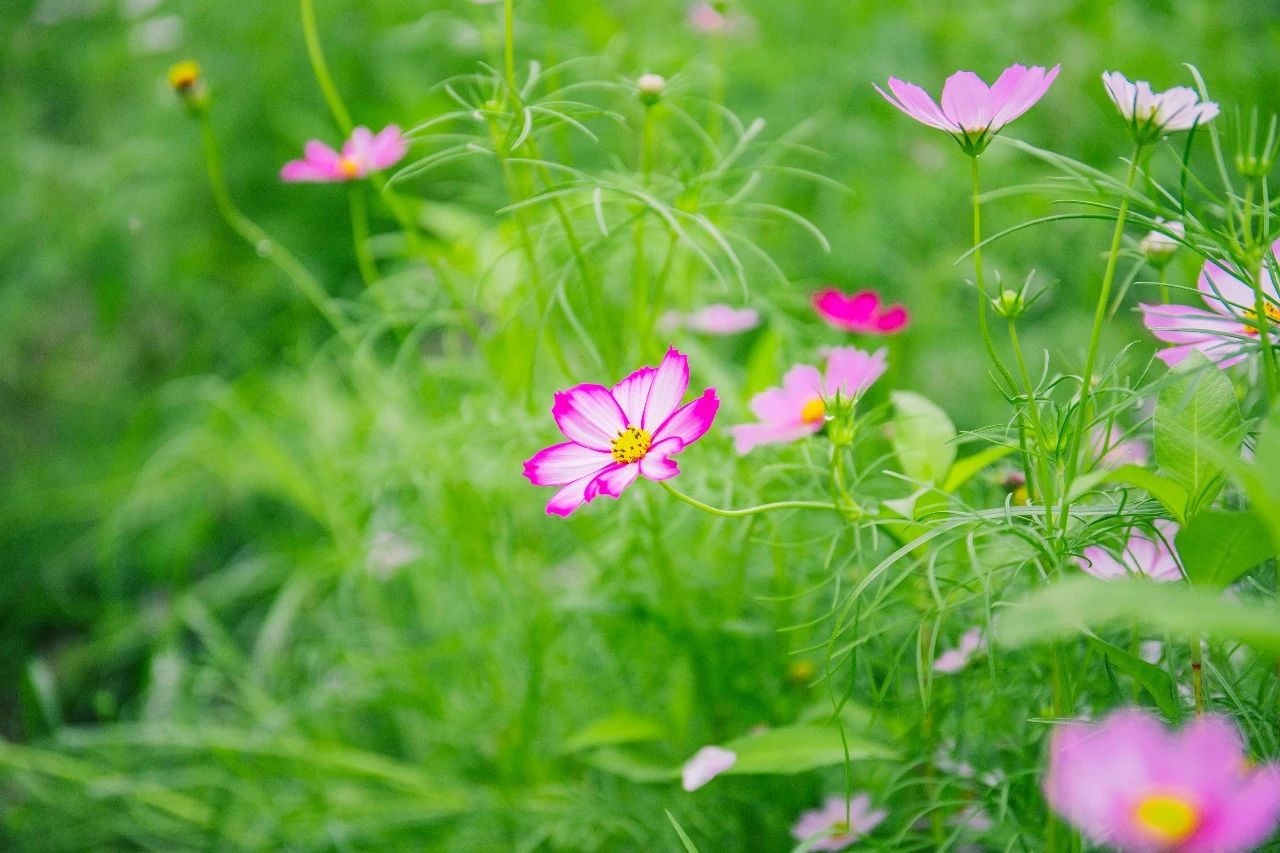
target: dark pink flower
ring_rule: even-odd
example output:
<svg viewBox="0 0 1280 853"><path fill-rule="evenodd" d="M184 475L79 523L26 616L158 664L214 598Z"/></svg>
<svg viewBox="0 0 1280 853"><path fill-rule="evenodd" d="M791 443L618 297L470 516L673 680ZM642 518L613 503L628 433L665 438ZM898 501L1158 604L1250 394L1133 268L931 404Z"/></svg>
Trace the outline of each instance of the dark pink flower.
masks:
<svg viewBox="0 0 1280 853"><path fill-rule="evenodd" d="M1048 70L1039 66L1029 68L1016 64L1006 69L990 88L975 72L957 71L945 81L940 106L921 87L891 77L888 82L892 95L876 86L876 90L898 109L922 123L952 135L969 154L979 155L1002 128L1029 110L1047 91L1058 73L1060 65Z"/></svg>
<svg viewBox="0 0 1280 853"><path fill-rule="evenodd" d="M720 404L714 388L706 389L696 400L680 406L690 382L687 358L672 347L658 367L643 367L612 387L583 383L556 395L551 415L568 441L542 449L524 464L524 475L535 485L560 487L547 506L547 512L564 516L601 495L616 498L641 475L656 482L676 476L680 470L671 458L699 438L710 428Z"/></svg>
<svg viewBox="0 0 1280 853"><path fill-rule="evenodd" d="M304 159L290 161L281 168L280 178L287 182L340 182L360 179L371 173L385 169L400 161L407 153L407 142L396 125L390 125L376 135L363 126L355 128L350 139L344 143L341 154L318 140L308 141L304 147Z"/></svg>
<svg viewBox="0 0 1280 853"><path fill-rule="evenodd" d="M832 288L826 288L815 294L812 301L814 308L821 317L834 327L853 332L880 335L891 335L904 330L909 323L909 313L903 305L897 304L886 306L877 292L873 290L864 290L849 295Z"/></svg>
<svg viewBox="0 0 1280 853"><path fill-rule="evenodd" d="M1250 768L1240 735L1227 719L1213 715L1198 717L1178 732L1171 732L1147 712L1129 708L1113 713L1100 724L1069 723L1059 726L1052 737L1045 789L1049 804L1095 843L1134 853L1242 853L1259 845L1272 833L1280 816L1280 764Z"/></svg>
<svg viewBox="0 0 1280 853"><path fill-rule="evenodd" d="M860 838L874 830L887 816L887 811L880 809L872 809L869 795L862 793L848 800L833 796L826 799L822 808L804 812L792 829L792 836L799 841L808 841L805 849L815 851L841 851L852 845Z"/></svg>
<svg viewBox="0 0 1280 853"><path fill-rule="evenodd" d="M1157 356L1170 366L1178 364L1194 350L1198 350L1221 368L1227 368L1241 361L1255 350L1259 332L1254 289L1213 261L1206 261L1199 276L1198 287L1203 300L1210 310L1171 304L1140 304L1144 324L1158 340L1176 345L1157 352ZM1260 272L1260 283L1263 291L1265 320L1262 325L1273 338L1280 327L1280 293L1265 263ZM1271 247L1272 254L1280 259L1280 240Z"/></svg>

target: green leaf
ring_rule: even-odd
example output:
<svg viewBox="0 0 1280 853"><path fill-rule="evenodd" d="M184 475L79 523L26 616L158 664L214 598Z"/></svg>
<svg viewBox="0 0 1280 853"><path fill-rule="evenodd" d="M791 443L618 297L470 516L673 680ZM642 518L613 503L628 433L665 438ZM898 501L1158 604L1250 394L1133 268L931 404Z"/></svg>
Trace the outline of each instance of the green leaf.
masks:
<svg viewBox="0 0 1280 853"><path fill-rule="evenodd" d="M1131 485L1142 489L1162 504L1180 523L1184 521L1187 499L1187 491L1181 484L1172 479L1168 478L1134 465L1124 465L1106 474L1103 481L1111 483Z"/></svg>
<svg viewBox="0 0 1280 853"><path fill-rule="evenodd" d="M683 845L687 853L698 853L698 849L692 840L669 810L665 810L666 815L675 830Z"/></svg>
<svg viewBox="0 0 1280 853"><path fill-rule="evenodd" d="M766 730L760 734L748 735L722 745L737 754L737 762L725 774L794 774L824 767L843 765L846 760L845 744L847 743L849 760L890 759L896 756L896 751L887 745L846 729L843 742L839 728L834 726L797 725Z"/></svg>
<svg viewBox="0 0 1280 853"><path fill-rule="evenodd" d="M1217 589L1225 588L1245 573L1277 553L1267 523L1252 511L1238 512L1212 509L1200 512L1190 523L1179 531L1175 538L1176 547L1187 576L1194 585Z"/></svg>
<svg viewBox="0 0 1280 853"><path fill-rule="evenodd" d="M653 719L623 712L619 712L609 716L595 720L566 739L563 745L564 752L573 752L596 747L659 740L666 735L665 728Z"/></svg>
<svg viewBox="0 0 1280 853"><path fill-rule="evenodd" d="M1181 720L1181 708L1177 695L1175 683L1168 672L1092 634L1087 634L1087 639L1094 648L1106 657L1109 663L1132 677L1152 698L1161 711L1172 723Z"/></svg>
<svg viewBox="0 0 1280 853"><path fill-rule="evenodd" d="M623 749L606 747L588 754L586 758L587 763L599 769L636 782L645 783L665 782L680 777L681 768L673 768L658 763L654 760Z"/></svg>
<svg viewBox="0 0 1280 853"><path fill-rule="evenodd" d="M953 442L956 436L955 427L944 411L922 395L906 391L895 391L890 395L896 414L893 423L893 446L905 474L912 479L924 482L938 482L944 479L955 461L956 447Z"/></svg>
<svg viewBox="0 0 1280 853"><path fill-rule="evenodd" d="M1161 469L1188 492L1187 516L1193 515L1197 507L1209 503L1222 487L1222 469L1215 459L1214 448L1238 445L1242 437L1243 421L1231 382L1223 372L1215 367L1201 354L1195 352L1172 370L1177 377L1159 393L1154 419L1156 459Z"/></svg>
<svg viewBox="0 0 1280 853"><path fill-rule="evenodd" d="M942 488L946 493L953 493L986 467L1015 452L1017 448L1007 445L993 445L955 462L950 471Z"/></svg>

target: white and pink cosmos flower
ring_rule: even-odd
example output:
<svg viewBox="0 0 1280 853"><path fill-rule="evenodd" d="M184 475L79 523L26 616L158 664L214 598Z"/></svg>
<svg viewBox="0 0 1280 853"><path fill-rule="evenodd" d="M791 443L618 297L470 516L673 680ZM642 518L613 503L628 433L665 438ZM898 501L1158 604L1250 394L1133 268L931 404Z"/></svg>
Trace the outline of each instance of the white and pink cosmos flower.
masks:
<svg viewBox="0 0 1280 853"><path fill-rule="evenodd" d="M1095 844L1133 853L1242 853L1258 846L1273 832L1280 817L1280 764L1251 767L1240 734L1227 719L1214 715L1197 717L1179 732L1171 732L1150 714L1133 708L1113 712L1101 724L1069 723L1057 727L1050 743L1049 770L1044 786L1049 804Z"/></svg>
<svg viewBox="0 0 1280 853"><path fill-rule="evenodd" d="M869 289L850 294L846 294L833 288L825 288L814 295L812 302L814 308L821 318L833 327L852 332L877 335L892 335L904 330L908 326L910 319L907 308L900 304L887 305L876 291Z"/></svg>
<svg viewBox="0 0 1280 853"><path fill-rule="evenodd" d="M759 423L732 426L737 453L744 454L761 444L790 442L821 431L826 419L827 401L838 393L846 398L858 398L887 370L886 351L883 347L872 353L852 347L839 347L829 350L825 377L816 367L809 365L796 365L784 375L782 386L768 389L756 395L749 404Z"/></svg>
<svg viewBox="0 0 1280 853"><path fill-rule="evenodd" d="M1160 93L1154 93L1148 81L1131 82L1120 72L1103 72L1102 77L1106 92L1130 126L1135 138L1141 142L1154 140L1169 133L1187 130L1210 121L1219 114L1219 106L1211 102L1201 102L1195 90L1187 87L1175 87Z"/></svg>
<svg viewBox="0 0 1280 853"><path fill-rule="evenodd" d="M1265 263L1260 270L1259 279L1264 298L1263 319L1259 321L1253 287L1213 261L1206 261L1198 278L1198 291L1209 310L1174 304L1140 304L1144 324L1158 340L1175 345L1157 352L1157 356L1170 366L1176 365L1187 357L1192 350L1198 350L1222 369L1233 366L1256 350L1262 328L1274 339L1280 326L1280 292ZM1280 260L1280 239L1271 246L1271 254Z"/></svg>
<svg viewBox="0 0 1280 853"><path fill-rule="evenodd" d="M596 384L581 384L556 394L551 412L561 432L569 441L542 449L524 464L524 475L533 485L561 487L546 506L547 513L565 516L601 495L616 498L641 476L658 482L676 476L680 471L672 458L701 437L710 428L720 405L714 388L705 389L697 399L681 406L690 381L687 357L671 347L658 367L642 367L610 388Z"/></svg>
<svg viewBox="0 0 1280 853"><path fill-rule="evenodd" d="M869 794L861 793L851 799L847 800L837 796L828 797L821 808L804 812L792 829L792 836L799 841L807 842L806 849L814 851L841 851L854 844L857 840L873 831L888 816L884 809L872 809Z"/></svg>
<svg viewBox="0 0 1280 853"><path fill-rule="evenodd" d="M1136 528L1132 531L1120 555L1116 556L1101 546L1090 546L1084 549L1081 557L1074 560L1081 570L1099 579L1108 580L1125 577L1145 577L1158 582L1170 582L1182 579L1183 575L1178 556L1172 544L1179 529L1177 522L1162 519L1154 521L1155 535Z"/></svg>
<svg viewBox="0 0 1280 853"><path fill-rule="evenodd" d="M340 153L318 140L309 140L304 147L304 158L286 163L281 169L280 178L287 182L342 182L361 179L372 173L386 169L400 161L407 152L407 142L397 125L390 125L375 135L367 127L355 127L351 136L344 144Z"/></svg>
<svg viewBox="0 0 1280 853"><path fill-rule="evenodd" d="M1059 71L1060 65L1048 70L1041 66L1027 67L1016 64L1004 70L991 87L972 71L957 71L944 82L940 107L927 92L917 85L891 77L887 83L892 95L875 86L876 90L894 106L919 122L950 134L966 152L974 156L981 154L999 131L1029 110L1046 93Z"/></svg>

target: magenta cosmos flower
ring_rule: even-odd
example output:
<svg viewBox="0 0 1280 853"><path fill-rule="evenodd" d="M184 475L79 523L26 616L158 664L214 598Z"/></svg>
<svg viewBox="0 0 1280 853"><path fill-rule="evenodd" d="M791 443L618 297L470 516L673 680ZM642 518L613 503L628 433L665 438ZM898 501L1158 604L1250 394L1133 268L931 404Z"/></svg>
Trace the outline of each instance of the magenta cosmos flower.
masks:
<svg viewBox="0 0 1280 853"><path fill-rule="evenodd" d="M1132 531L1121 554L1117 557L1102 547L1092 546L1085 548L1076 562L1081 570L1103 581L1124 577L1144 576L1159 582L1179 581L1183 576L1177 554L1172 545L1179 528L1176 522L1168 520L1158 520L1153 523L1157 534L1151 534L1136 528Z"/></svg>
<svg viewBox="0 0 1280 853"><path fill-rule="evenodd" d="M680 470L671 458L701 437L711 425L720 404L714 388L706 389L696 400L680 406L689 385L688 358L672 347L658 367L642 367L611 388L585 383L556 394L551 413L567 442L544 448L524 464L524 475L535 485L561 487L547 505L547 513L567 516L584 503L604 494L616 498L641 475L656 482L676 476Z"/></svg>
<svg viewBox="0 0 1280 853"><path fill-rule="evenodd" d="M1183 305L1140 305L1145 326L1158 340L1175 345L1157 352L1157 356L1170 366L1178 364L1194 350L1198 350L1221 368L1227 368L1246 358L1255 348L1260 335L1260 324L1273 338L1280 325L1280 294L1265 263L1260 272L1260 281L1264 296L1264 322L1258 323L1254 289L1213 261L1206 261L1199 276L1198 289L1210 311ZM1271 253L1280 260L1280 240L1271 246Z"/></svg>
<svg viewBox="0 0 1280 853"><path fill-rule="evenodd" d="M883 347L872 354L853 347L840 347L829 350L825 378L815 366L797 364L784 376L782 386L766 389L751 400L750 406L760 423L732 426L737 453L745 454L759 444L789 442L818 432L824 426L826 415L826 400L839 393L846 397L857 398L887 370L886 351Z"/></svg>
<svg viewBox="0 0 1280 853"><path fill-rule="evenodd" d="M874 830L887 817L887 812L880 809L872 809L869 794L862 793L847 801L837 796L828 797L822 808L804 812L792 829L792 836L800 841L809 841L807 849L815 851L838 851L846 849L860 838Z"/></svg>
<svg viewBox="0 0 1280 853"><path fill-rule="evenodd" d="M1096 843L1132 853L1235 853L1252 849L1268 838L1280 816L1280 765L1250 766L1240 736L1230 721L1215 715L1199 717L1175 734L1142 710L1130 709L1115 712L1100 724L1070 723L1059 726L1052 737L1045 790L1050 805Z"/></svg>
<svg viewBox="0 0 1280 853"><path fill-rule="evenodd" d="M880 335L891 335L904 330L909 323L909 315L906 308L901 304L885 305L878 293L873 290L864 290L849 295L832 288L826 288L815 294L812 301L815 311L828 323L837 328L852 332Z"/></svg>
<svg viewBox="0 0 1280 853"><path fill-rule="evenodd" d="M371 173L385 169L400 161L407 153L407 142L396 125L391 125L375 135L366 127L356 127L350 138L344 143L341 154L318 140L308 141L304 147L304 159L290 161L282 167L280 175L285 182L340 182L360 179Z"/></svg>
<svg viewBox="0 0 1280 853"><path fill-rule="evenodd" d="M995 135L1005 126L1026 112L1046 93L1059 71L1060 65L1048 70L1038 65L1030 68L1016 64L1004 70L994 84L989 87L977 74L969 71L957 71L944 82L940 107L921 87L891 77L888 82L892 95L876 86L876 90L898 109L920 122L952 135L966 152L974 156L982 153Z"/></svg>

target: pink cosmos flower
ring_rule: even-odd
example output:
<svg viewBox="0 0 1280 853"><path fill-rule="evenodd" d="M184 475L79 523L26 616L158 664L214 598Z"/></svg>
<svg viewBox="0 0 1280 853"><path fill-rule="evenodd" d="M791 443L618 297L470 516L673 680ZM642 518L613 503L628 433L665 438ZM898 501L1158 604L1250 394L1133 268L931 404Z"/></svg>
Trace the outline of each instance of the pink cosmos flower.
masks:
<svg viewBox="0 0 1280 853"><path fill-rule="evenodd" d="M885 306L879 294L872 290L864 290L849 295L832 288L825 288L813 296L813 306L819 315L832 326L848 331L867 334L890 335L904 330L910 321L907 308L899 304Z"/></svg>
<svg viewBox="0 0 1280 853"><path fill-rule="evenodd" d="M746 15L729 11L725 3L721 2L714 3L703 0L693 4L690 8L687 19L690 27L697 32L706 35L741 33L753 29L754 21Z"/></svg>
<svg viewBox="0 0 1280 853"><path fill-rule="evenodd" d="M733 767L737 760L736 752L717 746L705 746L686 762L682 769L682 786L685 791L691 792L702 787L717 776Z"/></svg>
<svg viewBox="0 0 1280 853"><path fill-rule="evenodd" d="M390 125L375 135L366 127L356 127L350 138L343 145L341 154L318 140L308 141L304 147L304 159L290 161L281 168L280 178L287 182L343 182L362 178L373 172L385 169L400 161L407 153L407 142L396 125Z"/></svg>
<svg viewBox="0 0 1280 853"><path fill-rule="evenodd" d="M935 660L933 666L934 671L946 674L954 673L964 668L972 658L976 654L985 646L984 633L980 627L972 627L962 635L956 648L943 651Z"/></svg>
<svg viewBox="0 0 1280 853"><path fill-rule="evenodd" d="M760 318L759 312L751 308L735 308L727 304L717 303L705 307L685 315L675 311L664 313L661 324L665 328L677 328L681 326L696 332L713 335L733 335L759 326Z"/></svg>
<svg viewBox="0 0 1280 853"><path fill-rule="evenodd" d="M1211 102L1200 102L1196 91L1187 87L1175 87L1161 93L1154 93L1149 83L1142 81L1133 84L1120 72L1103 72L1102 77L1107 94L1129 124L1137 140L1150 141L1172 132L1187 130L1210 121L1219 114L1219 106Z"/></svg>
<svg viewBox="0 0 1280 853"><path fill-rule="evenodd" d="M1179 528L1176 522L1161 519L1153 522L1158 535L1150 535L1137 527L1132 531L1122 553L1118 558L1100 546L1091 546L1084 549L1081 557L1075 560L1080 569L1088 574L1103 580L1134 576L1144 576L1158 582L1170 582L1182 579L1183 575L1176 552L1172 545Z"/></svg>
<svg viewBox="0 0 1280 853"><path fill-rule="evenodd" d="M876 90L898 109L920 122L952 135L966 152L974 156L982 153L995 135L1005 126L1029 110L1047 91L1058 73L1060 65L1048 70L1040 66L1028 68L1016 63L1004 71L990 88L975 72L957 71L945 81L940 106L920 87L891 77L888 83L892 96L876 86Z"/></svg>
<svg viewBox="0 0 1280 853"><path fill-rule="evenodd" d="M1193 349L1198 350L1221 368L1225 369L1243 360L1254 350L1259 331L1253 288L1213 261L1206 261L1199 276L1198 289L1209 311L1182 305L1140 305L1145 325L1157 339L1175 345L1157 352L1157 356L1170 366L1176 365L1188 356ZM1260 283L1263 291L1265 321L1261 324L1273 338L1280 327L1280 293L1269 272L1267 263L1260 270ZM1271 246L1272 255L1280 259L1280 239Z"/></svg>
<svg viewBox="0 0 1280 853"><path fill-rule="evenodd" d="M1117 467L1129 464L1141 466L1148 464L1150 455L1146 444L1142 440L1124 438L1125 433L1119 426L1113 424L1109 430L1097 429L1092 433L1090 443L1100 465L1108 467Z"/></svg>
<svg viewBox="0 0 1280 853"><path fill-rule="evenodd" d="M1069 723L1058 726L1051 739L1048 774L1044 785L1049 804L1097 844L1135 853L1236 853L1253 849L1269 836L1280 817L1280 764L1250 768L1240 735L1227 719L1214 715L1198 717L1175 734L1150 715L1134 708L1114 712L1100 724Z"/></svg>
<svg viewBox="0 0 1280 853"><path fill-rule="evenodd" d="M821 808L804 812L792 829L792 836L799 841L818 839L810 842L807 849L815 851L839 851L847 848L860 838L874 830L887 816L887 812L879 809L872 810L869 794L861 793L847 801L837 796L828 797Z"/></svg>
<svg viewBox="0 0 1280 853"><path fill-rule="evenodd" d="M796 365L784 376L782 386L767 389L753 397L750 407L761 423L736 425L732 427L737 453L745 454L759 444L789 442L820 431L826 419L826 400L838 393L845 397L857 398L887 370L886 351L883 347L872 354L853 347L840 347L829 350L826 377L811 365Z"/></svg>
<svg viewBox="0 0 1280 853"><path fill-rule="evenodd" d="M551 414L568 441L542 449L524 464L524 475L535 485L561 487L547 505L547 513L565 516L602 494L616 498L641 475L656 482L676 476L680 471L672 458L709 430L720 404L714 388L706 389L696 400L680 406L689 385L688 358L671 347L658 367L643 367L610 388L594 384L581 384L556 395Z"/></svg>

